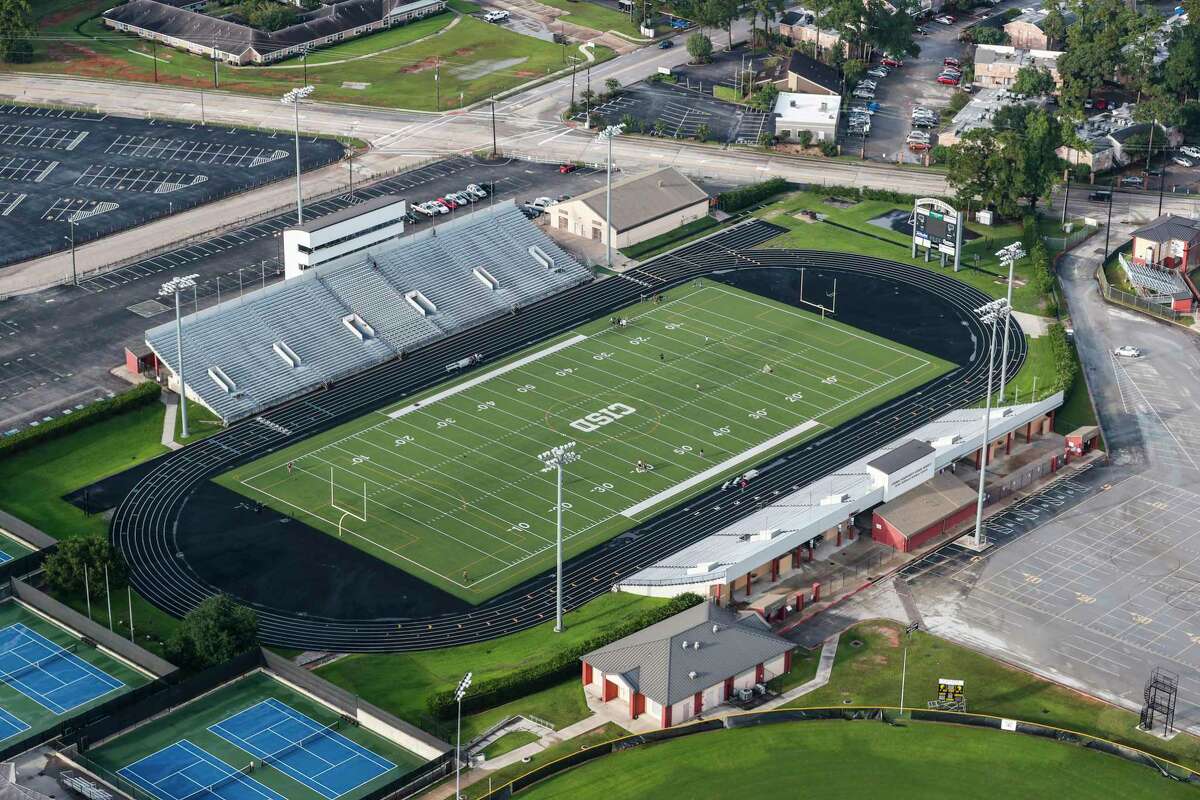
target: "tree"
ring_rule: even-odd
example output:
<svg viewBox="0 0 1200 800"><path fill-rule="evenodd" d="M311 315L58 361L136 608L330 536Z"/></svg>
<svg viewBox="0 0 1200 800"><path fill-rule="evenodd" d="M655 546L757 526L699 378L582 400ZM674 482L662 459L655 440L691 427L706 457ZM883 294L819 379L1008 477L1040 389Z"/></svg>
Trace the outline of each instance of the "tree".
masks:
<svg viewBox="0 0 1200 800"><path fill-rule="evenodd" d="M1067 105L1078 105L1106 80L1111 78L1123 61L1122 47L1128 43L1128 33L1136 27L1137 14L1129 9L1122 0L1072 0L1071 10L1077 17L1068 28L1066 36L1066 51L1056 62L1064 83L1063 97Z"/></svg>
<svg viewBox="0 0 1200 800"><path fill-rule="evenodd" d="M1172 35L1169 46L1168 56L1162 66L1162 78L1165 88L1179 98L1185 100L1200 96L1200 19L1177 29Z"/></svg>
<svg viewBox="0 0 1200 800"><path fill-rule="evenodd" d="M222 663L256 646L257 640L257 618L252 610L235 602L225 594L218 594L205 599L186 616L167 644L168 657L178 665L192 669L198 669Z"/></svg>
<svg viewBox="0 0 1200 800"><path fill-rule="evenodd" d="M1004 45L1008 43L1009 37L1002 28L990 27L991 26L983 27L976 27L972 32L973 41L977 44L994 45Z"/></svg>
<svg viewBox="0 0 1200 800"><path fill-rule="evenodd" d="M867 66L860 60L852 59L845 62L842 68L844 86L846 91L851 91L866 74Z"/></svg>
<svg viewBox="0 0 1200 800"><path fill-rule="evenodd" d="M47 558L44 564L45 576L50 586L59 591L69 594L82 594L85 588L85 568L90 591L99 591L104 584L105 567L108 571L108 582L110 590L124 586L128 575L125 562L105 536L97 534L66 539L60 542L55 553Z"/></svg>
<svg viewBox="0 0 1200 800"><path fill-rule="evenodd" d="M294 7L273 2L269 0L248 0L239 7L240 13L251 27L267 31L274 31L294 24L296 20L296 11Z"/></svg>
<svg viewBox="0 0 1200 800"><path fill-rule="evenodd" d="M1066 20L1056 0L1047 0L1048 9L1042 24L1042 29L1046 36L1051 49L1065 41L1067 29Z"/></svg>
<svg viewBox="0 0 1200 800"><path fill-rule="evenodd" d="M779 90L774 84L768 83L761 88L754 92L748 104L757 110L765 112L769 112L773 109L779 94Z"/></svg>
<svg viewBox="0 0 1200 800"><path fill-rule="evenodd" d="M610 97L615 97L620 91L622 87L620 81L615 78L608 78L605 82L605 88Z"/></svg>
<svg viewBox="0 0 1200 800"><path fill-rule="evenodd" d="M728 50L733 50L732 27L734 23L740 16L740 0L715 0L717 11L717 19L716 26L720 27L726 30L728 37Z"/></svg>
<svg viewBox="0 0 1200 800"><path fill-rule="evenodd" d="M701 33L693 33L687 40L687 50L692 59L692 63L706 63L710 60L713 49L711 41L707 36Z"/></svg>
<svg viewBox="0 0 1200 800"><path fill-rule="evenodd" d="M1023 66L1019 69L1015 80L1011 88L1014 93L1032 97L1037 97L1053 93L1056 87L1054 80L1049 70L1044 67Z"/></svg>
<svg viewBox="0 0 1200 800"><path fill-rule="evenodd" d="M916 25L913 16L902 10L896 9L877 0L868 0L865 22L866 27L865 40L872 48L896 55L916 56L920 50L913 40Z"/></svg>
<svg viewBox="0 0 1200 800"><path fill-rule="evenodd" d="M32 14L27 0L0 0L0 59L7 63L27 63L32 61L32 44L30 39L37 31L32 19Z"/></svg>
<svg viewBox="0 0 1200 800"><path fill-rule="evenodd" d="M706 124L702 123L697 128L695 136L696 140L700 142L705 142L710 138L711 134L710 127Z"/></svg>
<svg viewBox="0 0 1200 800"><path fill-rule="evenodd" d="M977 128L967 132L956 145L950 148L947 177L948 182L953 189L959 206L966 206L977 199L987 202L994 193L994 178L989 170L998 152L998 142L994 132L984 128Z"/></svg>

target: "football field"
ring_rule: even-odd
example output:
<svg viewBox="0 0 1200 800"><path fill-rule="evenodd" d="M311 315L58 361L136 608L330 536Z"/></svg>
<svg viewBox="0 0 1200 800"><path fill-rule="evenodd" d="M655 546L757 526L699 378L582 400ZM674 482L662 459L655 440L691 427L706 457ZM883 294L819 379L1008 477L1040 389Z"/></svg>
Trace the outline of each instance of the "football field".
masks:
<svg viewBox="0 0 1200 800"><path fill-rule="evenodd" d="M706 280L678 288L658 302L648 301L622 312L625 325L602 319L497 363L255 461L218 478L220 483L310 524L469 601L478 603L554 565L556 475L543 471L538 455L571 440L580 459L566 468L563 499L566 557L610 538L652 514L744 472L764 459L917 387L952 368L948 363L812 313Z"/></svg>

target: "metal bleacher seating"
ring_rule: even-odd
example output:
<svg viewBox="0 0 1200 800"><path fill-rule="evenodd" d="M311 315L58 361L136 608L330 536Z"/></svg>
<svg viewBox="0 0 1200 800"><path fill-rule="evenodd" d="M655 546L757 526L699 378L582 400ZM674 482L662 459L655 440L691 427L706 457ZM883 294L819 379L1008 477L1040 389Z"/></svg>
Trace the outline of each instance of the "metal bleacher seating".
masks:
<svg viewBox="0 0 1200 800"><path fill-rule="evenodd" d="M184 320L184 358L189 388L226 422L237 420L302 394L322 384L361 371L441 337L591 279L589 271L561 249L508 201L393 241L366 254L353 254L308 271L300 276L187 316ZM173 372L177 365L174 321L146 331L146 343ZM418 291L437 308L424 317L405 300L405 293ZM477 268L494 277L497 287L488 286L474 273ZM531 246L552 261L550 269L530 252ZM343 322L355 314L366 325Z"/></svg>
<svg viewBox="0 0 1200 800"><path fill-rule="evenodd" d="M1140 290L1142 294L1153 300L1169 303L1172 297L1180 295L1190 295L1190 291L1182 276L1176 271L1147 264L1139 260L1129 259L1123 253L1119 257L1122 268L1131 284Z"/></svg>

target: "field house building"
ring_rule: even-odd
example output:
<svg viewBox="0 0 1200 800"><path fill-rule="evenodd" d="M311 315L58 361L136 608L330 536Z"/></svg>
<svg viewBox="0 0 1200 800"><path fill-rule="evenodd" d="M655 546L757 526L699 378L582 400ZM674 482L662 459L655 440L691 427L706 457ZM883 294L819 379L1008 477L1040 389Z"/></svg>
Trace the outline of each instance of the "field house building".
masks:
<svg viewBox="0 0 1200 800"><path fill-rule="evenodd" d="M346 0L322 5L313 11L299 14L295 24L275 31L264 31L234 20L215 17L195 10L197 3L175 0L131 0L105 12L101 18L106 27L164 43L168 46L235 65L267 64L317 48L423 18L446 10L446 0Z"/></svg>
<svg viewBox="0 0 1200 800"><path fill-rule="evenodd" d="M603 186L550 207L547 214L553 227L558 230L606 244L611 240L613 248L627 247L668 232L706 216L709 210L709 194L674 168L667 167L639 176L627 178L613 183L611 202L612 216L611 225L606 225L607 191Z"/></svg>
<svg viewBox="0 0 1200 800"><path fill-rule="evenodd" d="M751 515L620 581L619 590L651 596L672 596L692 591L719 604L741 604L770 620L779 619L822 599L822 585L804 581L826 559L853 544L860 535L869 535L877 544L903 552L913 552L950 533L959 533L974 517L985 410L969 408L948 412L889 445L788 494L774 497ZM1098 440L1095 429L1082 429L1064 437L1053 433L1054 414L1064 398L1061 392L1040 401L992 409L985 504L997 501L1055 472L1070 461L1093 450ZM753 478L744 490L732 486L725 491L756 501Z"/></svg>
<svg viewBox="0 0 1200 800"><path fill-rule="evenodd" d="M1132 253L1135 260L1165 268L1188 272L1200 266L1200 220L1168 213L1163 215L1134 231Z"/></svg>
<svg viewBox="0 0 1200 800"><path fill-rule="evenodd" d="M790 671L793 643L772 633L769 623L755 613L742 613L706 602L581 656L583 690L598 700L627 708L630 721L648 714L662 729L687 721L732 699L739 690L748 689Z"/></svg>

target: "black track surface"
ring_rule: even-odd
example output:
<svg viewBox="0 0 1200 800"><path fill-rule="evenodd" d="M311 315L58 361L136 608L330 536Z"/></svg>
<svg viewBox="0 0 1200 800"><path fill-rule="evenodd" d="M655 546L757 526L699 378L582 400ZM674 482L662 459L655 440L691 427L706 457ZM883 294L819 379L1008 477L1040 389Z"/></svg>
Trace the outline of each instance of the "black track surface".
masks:
<svg viewBox="0 0 1200 800"><path fill-rule="evenodd" d="M211 483L208 478L445 379L444 364L475 351L494 359L636 301L641 295L703 276L786 300L796 296L801 268L805 270L805 298L813 299L839 279L837 318L960 364L953 372L829 432L760 468L752 499L735 504L713 490L569 561L565 568L565 605L571 609L610 589L614 583L751 512L760 503L836 469L930 420L983 395L986 333L971 310L991 298L945 274L870 257L809 251L749 249L780 231L755 220L655 260L626 275L580 287L428 347L419 352L282 407L159 460L115 509L111 535L132 566L134 584L153 604L180 616L216 590L229 592L257 609L264 643L307 649L344 652L430 649L492 638L540 623L553 616L553 574L544 575L480 605L469 606L326 535L266 509L257 513L251 504ZM1011 326L1008 371L1014 375L1025 358L1024 336L1016 324Z"/></svg>

